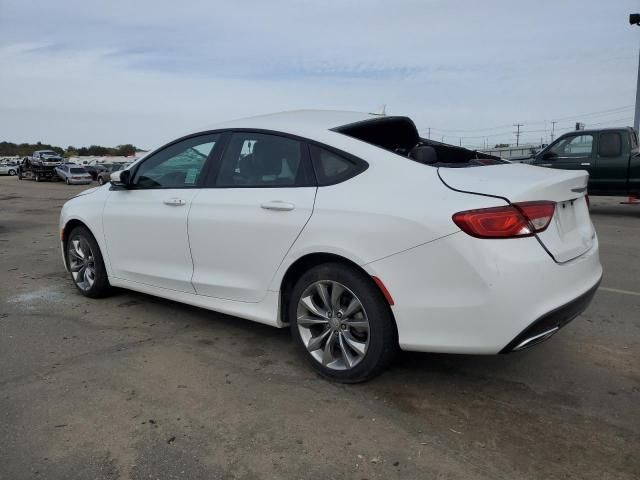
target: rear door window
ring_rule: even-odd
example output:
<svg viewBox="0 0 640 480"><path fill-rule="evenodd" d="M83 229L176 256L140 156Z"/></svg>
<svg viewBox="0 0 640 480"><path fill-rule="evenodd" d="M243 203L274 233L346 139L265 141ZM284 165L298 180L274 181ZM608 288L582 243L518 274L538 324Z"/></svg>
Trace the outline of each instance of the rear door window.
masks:
<svg viewBox="0 0 640 480"><path fill-rule="evenodd" d="M296 140L282 136L252 132L235 132L232 136L220 161L219 171L214 186L229 188L294 187L309 186L314 184L305 149L306 145Z"/></svg>
<svg viewBox="0 0 640 480"><path fill-rule="evenodd" d="M606 132L600 134L600 138L598 152L599 157L607 158L608 157L617 157L621 156L622 152L622 135L618 132Z"/></svg>

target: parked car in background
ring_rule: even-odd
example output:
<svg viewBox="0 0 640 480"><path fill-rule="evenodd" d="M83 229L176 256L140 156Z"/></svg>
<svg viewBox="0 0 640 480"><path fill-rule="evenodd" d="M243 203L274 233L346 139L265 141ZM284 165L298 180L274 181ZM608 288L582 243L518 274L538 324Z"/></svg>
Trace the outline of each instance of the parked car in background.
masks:
<svg viewBox="0 0 640 480"><path fill-rule="evenodd" d="M92 178L89 172L83 167L78 166L73 164L63 164L56 167L55 170L60 179L64 180L67 185L72 184L87 184L92 182Z"/></svg>
<svg viewBox="0 0 640 480"><path fill-rule="evenodd" d="M35 180L37 182L45 180L53 180L58 178L55 168L61 164L60 162L50 162L39 160L35 163L32 157L24 157L18 167L18 180L29 179Z"/></svg>
<svg viewBox="0 0 640 480"><path fill-rule="evenodd" d="M345 383L367 380L388 365L398 347L406 350L472 354L496 354L522 350L549 338L588 307L601 279L598 238L591 222L585 196L587 174L514 164L422 138L410 118L350 112L296 111L243 119L182 137L156 150L126 169L111 174L111 188L91 188L65 203L60 214L61 244L65 266L79 291L87 297L104 296L111 287L123 287L279 327L289 327L300 352L320 374Z"/></svg>
<svg viewBox="0 0 640 480"><path fill-rule="evenodd" d="M125 167L126 164L120 163L115 163L111 164L102 164L103 169L97 176L97 180L100 185L102 185L109 182L110 180L111 173L121 170Z"/></svg>
<svg viewBox="0 0 640 480"><path fill-rule="evenodd" d="M6 162L8 163L4 163L0 164L0 175L6 175L13 176L17 174L18 172L18 163L14 162Z"/></svg>
<svg viewBox="0 0 640 480"><path fill-rule="evenodd" d="M93 180L97 180L98 175L102 172L105 171L105 166L102 164L97 164L93 165L83 165L83 168L91 175L92 179Z"/></svg>
<svg viewBox="0 0 640 480"><path fill-rule="evenodd" d="M33 166L54 167L60 164L64 161L62 156L56 152L52 150L41 150L33 152L31 158L31 162Z"/></svg>
<svg viewBox="0 0 640 480"><path fill-rule="evenodd" d="M569 170L585 170L589 172L588 191L589 195L640 196L640 152L637 135L632 127L574 131L563 135L537 154L530 162L532 165Z"/></svg>

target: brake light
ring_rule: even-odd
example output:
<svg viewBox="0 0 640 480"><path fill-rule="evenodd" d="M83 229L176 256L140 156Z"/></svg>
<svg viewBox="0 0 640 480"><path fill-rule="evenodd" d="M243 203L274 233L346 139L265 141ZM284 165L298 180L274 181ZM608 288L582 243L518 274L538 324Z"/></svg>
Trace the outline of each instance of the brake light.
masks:
<svg viewBox="0 0 640 480"><path fill-rule="evenodd" d="M548 226L555 210L555 202L545 201L515 203L505 206L465 211L454 214L452 218L455 224L466 233L477 238L509 238L528 237L545 230Z"/></svg>

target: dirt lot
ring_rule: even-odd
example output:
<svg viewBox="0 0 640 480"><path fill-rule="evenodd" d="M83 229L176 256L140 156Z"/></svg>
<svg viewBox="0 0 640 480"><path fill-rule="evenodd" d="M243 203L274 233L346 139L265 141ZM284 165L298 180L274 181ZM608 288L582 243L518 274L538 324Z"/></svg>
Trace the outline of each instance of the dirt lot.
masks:
<svg viewBox="0 0 640 480"><path fill-rule="evenodd" d="M640 479L640 208L617 205L618 199L593 199L593 218L599 233L605 274L602 286L589 310L545 344L518 354L489 357L402 353L390 370L368 384L352 386L333 384L317 377L294 350L289 332L124 290L105 300L87 300L77 292L61 265L57 231L58 211L65 200L83 188L56 183L20 182L14 177L0 177L0 479L46 478L57 479L239 478L460 479Z"/></svg>

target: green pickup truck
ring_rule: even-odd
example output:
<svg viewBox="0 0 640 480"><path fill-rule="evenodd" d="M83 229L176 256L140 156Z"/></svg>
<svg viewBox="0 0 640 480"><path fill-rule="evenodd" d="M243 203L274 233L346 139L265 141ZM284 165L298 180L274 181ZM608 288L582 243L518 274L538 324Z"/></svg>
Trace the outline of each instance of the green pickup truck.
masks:
<svg viewBox="0 0 640 480"><path fill-rule="evenodd" d="M539 166L563 169L585 170L589 172L588 191L590 195L631 196L640 196L640 152L637 135L633 128L611 128L595 130L580 130L562 135L552 143L534 156L528 163Z"/></svg>

